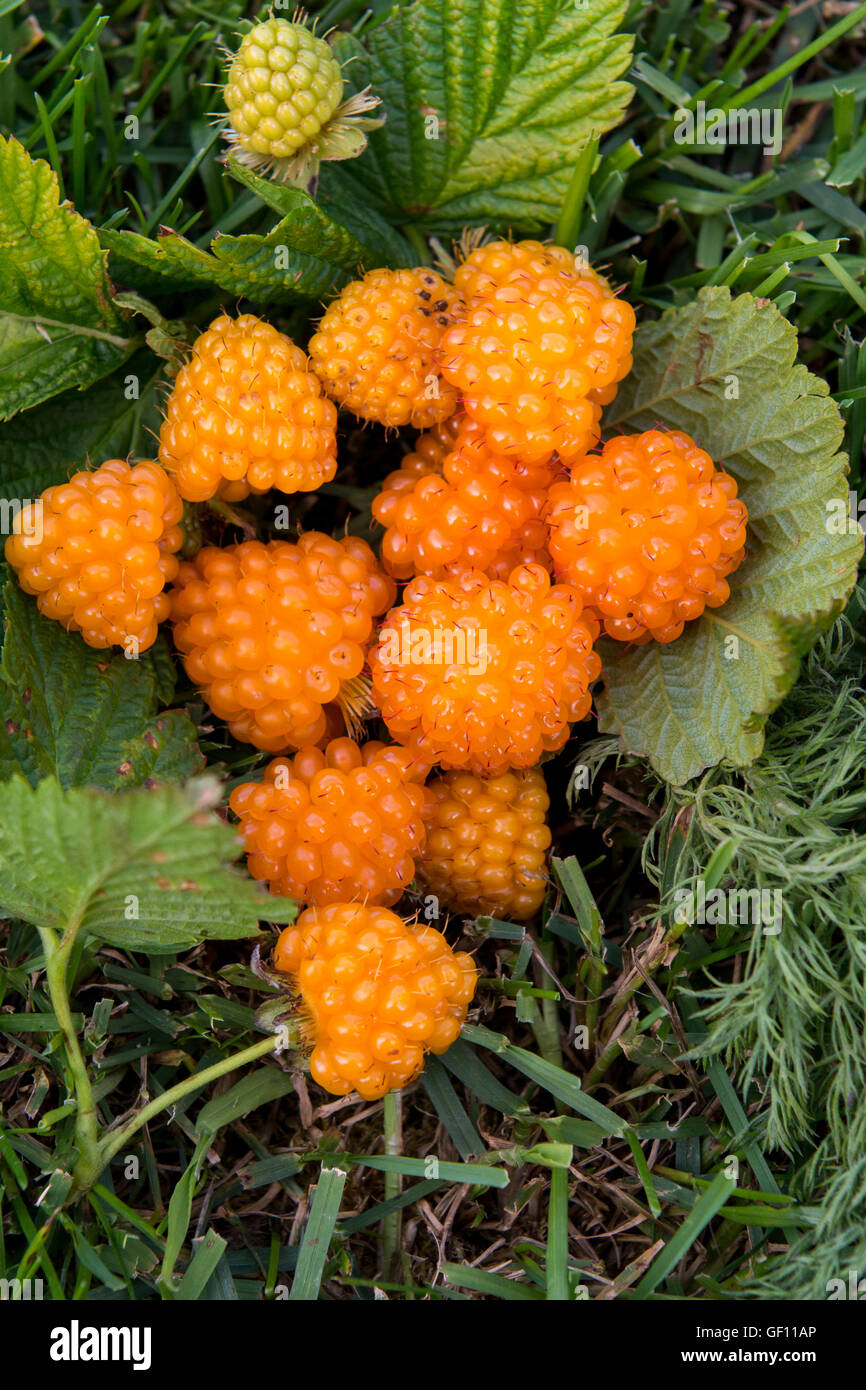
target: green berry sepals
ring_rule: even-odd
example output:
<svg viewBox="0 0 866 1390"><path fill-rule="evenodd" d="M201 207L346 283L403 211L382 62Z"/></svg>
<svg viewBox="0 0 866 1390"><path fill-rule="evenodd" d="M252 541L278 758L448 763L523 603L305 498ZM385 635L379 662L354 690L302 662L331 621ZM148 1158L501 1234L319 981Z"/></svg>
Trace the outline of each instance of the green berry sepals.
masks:
<svg viewBox="0 0 866 1390"><path fill-rule="evenodd" d="M345 100L342 70L328 42L302 21L300 11L292 21L272 15L246 33L236 54L232 56L223 96L229 115L225 133L233 158L258 173L266 173L278 180L306 188L317 174L320 161L346 159L360 154L366 145L366 132L383 124L383 119L365 115L380 103L367 89Z"/></svg>

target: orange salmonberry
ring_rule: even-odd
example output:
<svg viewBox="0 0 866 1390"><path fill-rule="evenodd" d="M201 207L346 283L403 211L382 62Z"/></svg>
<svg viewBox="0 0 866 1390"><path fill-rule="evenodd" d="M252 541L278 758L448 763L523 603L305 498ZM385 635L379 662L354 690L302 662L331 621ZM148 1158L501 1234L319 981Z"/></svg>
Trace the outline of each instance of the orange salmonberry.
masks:
<svg viewBox="0 0 866 1390"><path fill-rule="evenodd" d="M455 283L467 296L465 312L444 334L440 351L441 372L460 393L465 412L485 428L492 449L538 462L556 453L565 460L583 453L598 440L602 394L629 371L635 316L630 305L614 296L603 279L590 270L578 269L569 253L535 242L511 243L499 241L477 248L456 272Z"/></svg>
<svg viewBox="0 0 866 1390"><path fill-rule="evenodd" d="M567 741L570 723L587 715L591 704L589 687L600 673L600 660L591 647L599 627L593 619L584 619L579 592L565 585L552 586L550 576L540 565L519 565L506 581L493 580L476 570L457 571L440 580L420 575L407 585L401 605L389 612L370 657L374 697L392 736L424 758L448 768L464 768L481 775L536 765L544 752L558 750Z"/></svg>
<svg viewBox="0 0 866 1390"><path fill-rule="evenodd" d="M390 525L390 511L395 501L412 491L418 481L428 476L441 476L444 460L453 450L461 422L457 414L418 435L412 450L404 456L400 468L389 474L383 482L381 491L373 505L373 515L385 526Z"/></svg>
<svg viewBox="0 0 866 1390"><path fill-rule="evenodd" d="M560 246L531 240L515 242L500 239L484 243L474 249L457 265L452 282L466 303L470 304L488 297L501 287L512 284L523 287L536 283L546 276L579 274L600 283L610 293L608 283L583 260L578 261L574 253Z"/></svg>
<svg viewBox="0 0 866 1390"><path fill-rule="evenodd" d="M324 750L308 745L291 758L277 758L268 765L262 782L240 784L232 792L228 803L240 819L250 875L268 882L271 892L315 905L355 900L390 905L397 901L414 876L414 859L426 840L422 813L428 797L420 782L430 770L403 748L370 742L360 747L348 737L332 740Z"/></svg>
<svg viewBox="0 0 866 1390"><path fill-rule="evenodd" d="M162 590L178 571L176 553L184 542L180 523L183 505L174 484L157 464L147 461L133 465L113 458L93 472L77 471L68 483L47 488L39 500L20 511L13 534L6 541L5 554L26 593L35 594L40 612L81 634L87 644L98 649L122 644L130 655L147 649L155 642L159 623L169 615L169 598Z"/></svg>
<svg viewBox="0 0 866 1390"><path fill-rule="evenodd" d="M310 531L296 541L246 542L221 549L208 547L180 568L172 598L173 636L190 678L201 687L208 704L238 739L274 753L319 742L328 731L327 706L352 699L353 684L364 668L375 617L393 603L395 584L381 570L369 545L357 538L336 539Z"/></svg>
<svg viewBox="0 0 866 1390"><path fill-rule="evenodd" d="M373 517L387 528L382 543L382 561L387 571L401 580L420 573L440 575L451 565L467 566L504 579L518 563L535 562L550 566L546 545L547 534L542 515L554 472L550 464L532 465L490 451L483 428L468 419L460 425L452 448L437 466L421 454L411 455L404 468L388 477L372 508Z"/></svg>
<svg viewBox="0 0 866 1390"><path fill-rule="evenodd" d="M549 500L550 547L558 575L579 590L585 604L596 612L609 635L622 641L670 643L682 633L684 624L728 600L730 590L725 577L737 568L745 555L747 509L737 497L737 485L686 433L653 429L641 434L610 439L600 453L575 461L569 481L552 487Z"/></svg>
<svg viewBox="0 0 866 1390"><path fill-rule="evenodd" d="M422 430L450 417L458 406L457 392L442 379L435 359L445 330L451 324L460 305L458 296L436 271L424 267L411 269L377 269L348 285L328 307L308 345L313 366L329 395L340 405L360 418L391 426L411 425Z"/></svg>
<svg viewBox="0 0 866 1390"><path fill-rule="evenodd" d="M307 1041L312 1045L310 1068L313 1078L329 1093L342 1096L356 1090L365 1100L375 1100L413 1080L422 1069L425 1051L441 1054L456 1040L475 991L477 971L469 955L453 951L443 936L431 926L407 922L386 908L340 903L307 910L279 936L274 957L275 968L294 977L306 1016Z"/></svg>
<svg viewBox="0 0 866 1390"><path fill-rule="evenodd" d="M177 374L160 432L159 460L175 478L182 498L199 502L215 496L223 484L245 483L246 489L260 493L274 488L286 493L314 490L334 477L336 470L336 411L309 366L306 354L281 332L252 314L234 318L222 314L193 344L191 357ZM230 496L246 495L235 490Z"/></svg>
<svg viewBox="0 0 866 1390"><path fill-rule="evenodd" d="M552 837L545 820L549 799L543 774L535 768L482 779L464 772L448 772L427 784L433 800L424 817L427 827L427 845L418 868L418 878L447 906L460 913L490 915L521 920L531 917L541 905L545 889L545 859Z"/></svg>

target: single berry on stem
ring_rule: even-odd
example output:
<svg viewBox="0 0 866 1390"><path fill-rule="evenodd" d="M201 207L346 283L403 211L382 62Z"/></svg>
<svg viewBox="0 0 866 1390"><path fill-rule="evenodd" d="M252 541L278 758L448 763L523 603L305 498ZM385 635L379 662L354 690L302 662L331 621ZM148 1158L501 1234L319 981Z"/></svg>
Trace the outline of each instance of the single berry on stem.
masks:
<svg viewBox="0 0 866 1390"><path fill-rule="evenodd" d="M343 1096L355 1091L366 1100L375 1100L410 1083L422 1070L425 1052L444 1053L457 1038L476 988L477 970L468 954L453 951L443 936L431 926L406 921L386 908L339 903L307 910L279 936L274 956L274 968L291 975L299 992L313 1078L329 1093Z"/></svg>
<svg viewBox="0 0 866 1390"><path fill-rule="evenodd" d="M244 37L236 54L227 53L230 63L223 95L228 112L225 132L231 156L257 173L269 173L275 180L307 187L316 176L321 161L348 159L361 153L366 145L366 132L382 125L383 119L368 115L380 102L368 89L345 100L342 70L328 42L302 21L302 11L293 21L273 16L253 27Z"/></svg>

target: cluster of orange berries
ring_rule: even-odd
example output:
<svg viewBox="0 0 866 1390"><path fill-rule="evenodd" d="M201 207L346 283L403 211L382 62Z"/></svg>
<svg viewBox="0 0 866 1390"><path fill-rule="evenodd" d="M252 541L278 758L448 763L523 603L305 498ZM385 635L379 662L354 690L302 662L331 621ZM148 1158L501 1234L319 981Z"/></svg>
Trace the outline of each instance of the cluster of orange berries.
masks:
<svg viewBox="0 0 866 1390"><path fill-rule="evenodd" d="M306 352L254 315L221 316L198 338L169 395L157 464L113 461L49 491L6 544L7 557L43 611L97 646L151 644L167 616L188 674L236 738L275 755L260 782L241 783L231 793L253 876L310 909L281 937L275 964L292 977L311 1029L313 1075L330 1091L374 1098L418 1074L425 1050L442 1051L457 1034L474 991L475 969L431 928L406 923L389 911L416 875L447 907L524 918L538 911L544 892L547 796L538 763L566 743L573 723L586 717L602 662L594 646L601 632L622 642L674 641L688 622L728 599L728 577L744 557L747 514L735 484L687 434L657 429L609 440L598 453L602 413L630 368L634 312L602 278L557 246L496 241L471 251L449 278L434 269L372 270L328 306ZM372 504L384 532L380 559L362 539L309 532L296 539L209 546L180 563L182 505L263 492L312 492L335 475L337 405L366 420L424 431ZM359 743L341 735L376 706L395 744Z"/></svg>

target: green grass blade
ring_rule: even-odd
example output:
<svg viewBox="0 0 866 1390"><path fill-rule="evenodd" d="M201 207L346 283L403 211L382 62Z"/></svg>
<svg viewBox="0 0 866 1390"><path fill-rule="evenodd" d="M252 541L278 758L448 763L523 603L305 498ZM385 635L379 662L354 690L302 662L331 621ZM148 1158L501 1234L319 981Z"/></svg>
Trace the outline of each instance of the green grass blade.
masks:
<svg viewBox="0 0 866 1390"><path fill-rule="evenodd" d="M447 1263L442 1267L445 1277L450 1285L471 1290L485 1295L489 1298L506 1301L543 1301L546 1295L539 1289L526 1283L521 1283L496 1275L462 1265Z"/></svg>
<svg viewBox="0 0 866 1390"><path fill-rule="evenodd" d="M545 1269L546 1277L546 1298L550 1301L569 1301L568 1268L568 1224L569 1172L567 1168L556 1166L551 1168L548 1204L548 1225Z"/></svg>
<svg viewBox="0 0 866 1390"><path fill-rule="evenodd" d="M196 1301L200 1299L206 1286L215 1272L227 1247L227 1242L211 1228L198 1245L174 1295L177 1300Z"/></svg>
<svg viewBox="0 0 866 1390"><path fill-rule="evenodd" d="M485 1028L466 1025L463 1030L463 1037L495 1052L558 1099L601 1127L609 1135L623 1137L628 1124L609 1108L582 1092L579 1078L526 1050L508 1042L504 1037Z"/></svg>
<svg viewBox="0 0 866 1390"><path fill-rule="evenodd" d="M656 1258L634 1291L633 1298L646 1299L674 1269L724 1204L736 1184L722 1172L714 1180L710 1186L701 1196L675 1234Z"/></svg>
<svg viewBox="0 0 866 1390"><path fill-rule="evenodd" d="M467 1160L485 1151L484 1143L461 1103L445 1069L436 1057L431 1056L426 1063L422 1079L426 1091L462 1159Z"/></svg>
<svg viewBox="0 0 866 1390"><path fill-rule="evenodd" d="M334 1232L347 1173L339 1168L327 1168L323 1166L313 1199L312 1206L300 1249L289 1297L290 1301L317 1301L329 1248Z"/></svg>

